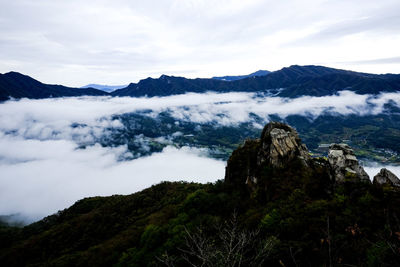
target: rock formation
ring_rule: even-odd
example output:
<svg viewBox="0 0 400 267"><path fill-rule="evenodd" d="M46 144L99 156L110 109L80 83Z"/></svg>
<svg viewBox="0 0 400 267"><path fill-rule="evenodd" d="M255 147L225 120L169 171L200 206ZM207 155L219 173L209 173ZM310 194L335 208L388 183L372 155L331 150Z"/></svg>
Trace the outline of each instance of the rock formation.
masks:
<svg viewBox="0 0 400 267"><path fill-rule="evenodd" d="M265 167L279 168L283 168L296 161L301 163L302 167L307 167L310 159L309 153L306 147L301 141L296 131L291 127L285 124L277 122L271 122L264 127L260 139L252 140L247 140L243 145L233 152L229 160L226 168L225 181L235 184L241 185L246 184L252 192L259 184L261 173Z"/></svg>
<svg viewBox="0 0 400 267"><path fill-rule="evenodd" d="M361 181L370 182L369 176L365 171L359 164L353 150L346 144L331 144L328 156L329 163L332 169L335 182L354 181L354 182Z"/></svg>
<svg viewBox="0 0 400 267"><path fill-rule="evenodd" d="M263 130L261 137L261 148L259 152L257 161L258 165L262 165L266 163L275 167L281 167L285 166L288 162L296 158L298 158L306 164L310 158L309 153L306 146L302 144L300 139L296 131L291 127L285 124L277 122L272 122L267 124Z"/></svg>
<svg viewBox="0 0 400 267"><path fill-rule="evenodd" d="M388 185L393 186L400 187L400 179L394 174L385 168L382 168L378 174L374 176L373 181L374 184L379 185Z"/></svg>
<svg viewBox="0 0 400 267"><path fill-rule="evenodd" d="M290 186L290 184L305 181L311 185L310 181L315 181L315 185L320 184L320 192L331 192L336 185L347 182L355 183L360 182L371 183L370 178L358 161L352 149L346 144L331 144L328 155L328 159L324 158L313 158L310 156L306 146L302 143L295 129L285 124L277 122L271 122L265 126L259 139L248 140L241 146L233 152L227 163L225 177L225 181L232 186L238 187L249 190L250 193L266 191L278 186ZM391 186L400 187L400 179L386 169L382 169L374 178L374 184L382 185L386 184Z"/></svg>

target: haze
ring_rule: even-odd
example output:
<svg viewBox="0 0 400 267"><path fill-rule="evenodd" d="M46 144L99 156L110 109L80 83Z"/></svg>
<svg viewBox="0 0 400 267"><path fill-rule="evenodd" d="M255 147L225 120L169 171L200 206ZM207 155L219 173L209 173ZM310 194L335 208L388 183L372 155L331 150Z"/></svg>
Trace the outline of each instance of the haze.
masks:
<svg viewBox="0 0 400 267"><path fill-rule="evenodd" d="M160 113L167 112L176 122L187 121L198 123L209 123L218 127L225 125L237 125L243 122L252 122L261 129L262 125L252 120L251 114L255 114L265 119L264 123L268 122L269 115L276 114L284 118L289 115L298 114L306 116L311 120L322 114L345 115L352 114L363 115L385 113L385 104L391 101L399 107L400 93L384 93L377 96L357 94L343 90L340 94L323 97L303 97L292 99L260 96L249 93L230 93L220 94L214 93L196 94L192 93L174 96L146 98L81 97L34 100L23 99L6 101L0 105L0 215L20 214L28 223L68 207L81 198L99 195L130 194L165 180L180 181L213 182L224 177L225 162L211 158L207 149L167 146L162 152L132 160L126 145L101 147L98 140L115 130L125 126L113 115L129 113L138 113L155 119ZM367 170L372 178L378 172L380 167L369 163ZM400 167L387 167L400 176ZM81 147L81 143L88 144L85 149ZM143 137L135 136L139 143Z"/></svg>

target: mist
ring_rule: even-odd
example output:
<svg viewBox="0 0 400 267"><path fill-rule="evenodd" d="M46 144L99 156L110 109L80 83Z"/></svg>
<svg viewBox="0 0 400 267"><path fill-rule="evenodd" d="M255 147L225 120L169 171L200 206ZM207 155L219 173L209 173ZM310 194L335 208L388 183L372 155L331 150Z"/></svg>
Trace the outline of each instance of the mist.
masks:
<svg viewBox="0 0 400 267"><path fill-rule="evenodd" d="M18 148L12 153L6 153L1 149L2 157L8 157L7 161L2 160L0 164L0 171L2 175L0 182L0 214L23 214L27 223L34 221L68 207L78 200L90 196L106 196L116 194L131 194L163 181L190 181L204 183L213 182L224 177L224 162L205 157L204 152L191 148L186 147L179 149L172 147L167 147L160 153L155 153L151 156L129 161L117 161L116 155L127 151L123 148L105 148L97 145L84 149L75 149L75 145L68 141L35 141L7 140L10 146L14 145ZM20 149L23 141L24 151Z"/></svg>

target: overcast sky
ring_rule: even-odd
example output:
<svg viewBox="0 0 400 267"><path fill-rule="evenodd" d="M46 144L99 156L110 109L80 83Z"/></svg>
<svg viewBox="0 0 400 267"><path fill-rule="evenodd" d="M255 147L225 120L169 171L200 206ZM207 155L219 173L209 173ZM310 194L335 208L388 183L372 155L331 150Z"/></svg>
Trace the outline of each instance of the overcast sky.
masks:
<svg viewBox="0 0 400 267"><path fill-rule="evenodd" d="M192 77L205 77L230 74L245 74L260 69L275 70L294 64L315 64L376 73L400 73L400 0L286 0L280 1L246 0L150 0L143 1L127 0L56 0L0 0L0 72L4 73L13 70L21 72L47 83L57 83L78 87L90 83L113 84L127 84L149 76L154 77L164 74Z"/></svg>

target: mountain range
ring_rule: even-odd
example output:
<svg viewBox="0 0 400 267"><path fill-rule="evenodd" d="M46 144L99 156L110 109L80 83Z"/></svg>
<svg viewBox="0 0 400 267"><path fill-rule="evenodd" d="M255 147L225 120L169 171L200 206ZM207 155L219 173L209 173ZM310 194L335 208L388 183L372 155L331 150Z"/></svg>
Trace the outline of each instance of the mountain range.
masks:
<svg viewBox="0 0 400 267"><path fill-rule="evenodd" d="M15 72L0 74L0 100L6 100L10 98L31 98L35 99L53 97L76 96L88 95L93 96L107 95L114 96L129 96L133 97L148 96L167 96L192 92L201 93L209 91L220 92L248 92L271 93L283 97L296 97L305 95L314 96L322 96L331 95L343 90L349 90L361 94L378 94L382 92L396 92L400 90L400 74L375 74L363 73L318 66L302 66L295 65L261 76L253 75L228 82L223 78L200 78L192 79L163 75L158 78L147 78L136 83L132 83L125 87L109 93L93 88L73 88L60 85L50 85L42 83L28 76Z"/></svg>
<svg viewBox="0 0 400 267"><path fill-rule="evenodd" d="M257 71L247 75L231 76L230 76L212 77L212 79L227 81L234 81L243 79L247 78L252 77L264 76L270 73L270 71L264 70L259 70Z"/></svg>
<svg viewBox="0 0 400 267"><path fill-rule="evenodd" d="M0 101L6 100L10 98L25 98L38 99L54 97L79 96L87 95L96 96L107 95L107 93L96 89L90 88L83 89L68 87L60 85L51 85L42 83L26 75L16 72L9 72L4 74L0 74Z"/></svg>
<svg viewBox="0 0 400 267"><path fill-rule="evenodd" d="M88 85L81 87L81 89L92 88L104 91L109 93L118 89L124 88L128 85L113 85L115 86L108 85L92 84L88 84Z"/></svg>

